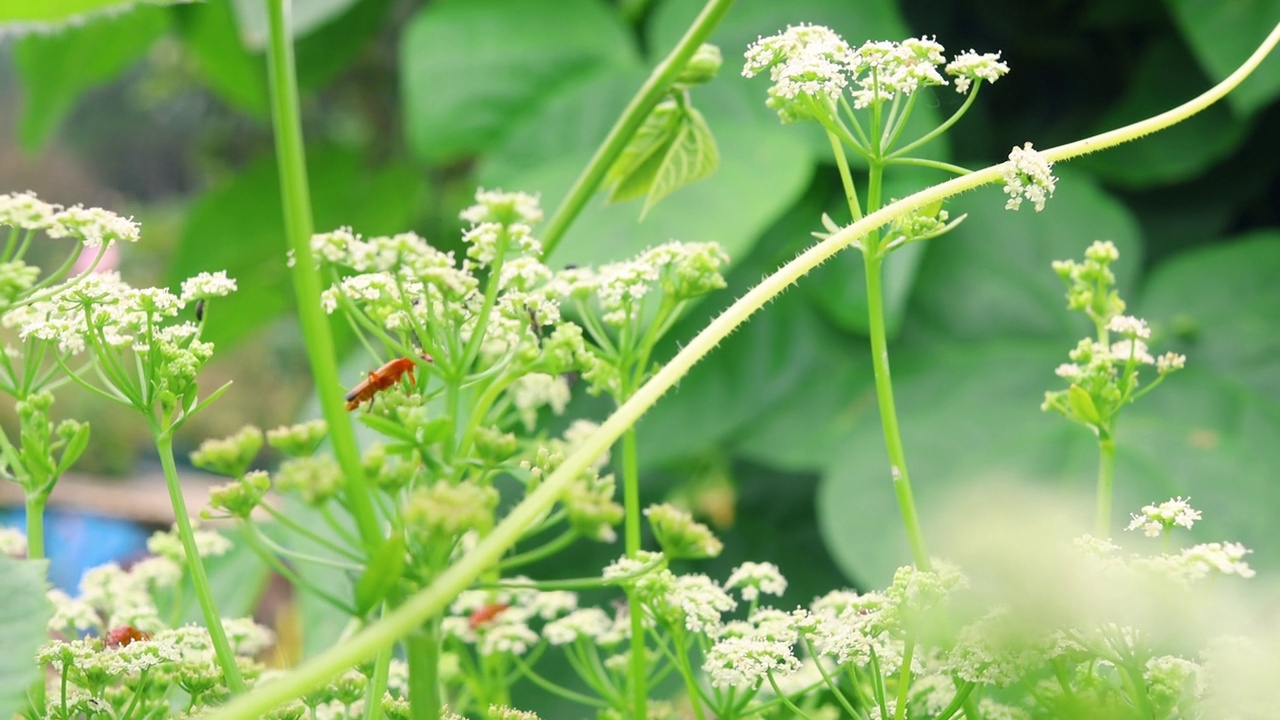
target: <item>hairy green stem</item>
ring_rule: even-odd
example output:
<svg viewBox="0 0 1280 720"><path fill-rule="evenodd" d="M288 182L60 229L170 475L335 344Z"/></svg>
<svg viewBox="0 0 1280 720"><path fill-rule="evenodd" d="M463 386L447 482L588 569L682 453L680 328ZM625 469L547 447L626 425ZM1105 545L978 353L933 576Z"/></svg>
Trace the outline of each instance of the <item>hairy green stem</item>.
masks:
<svg viewBox="0 0 1280 720"><path fill-rule="evenodd" d="M662 99L681 71L731 8L735 0L708 0L703 9L667 57L658 64L625 109L570 190L541 232L544 258L549 257L569 227L599 187L610 167L626 147L631 138L644 122L650 112Z"/></svg>
<svg viewBox="0 0 1280 720"><path fill-rule="evenodd" d="M401 606L343 642L298 666L290 673L235 699L206 715L204 720L237 720L248 717L258 717L278 705L306 693L418 629L425 620L444 611L449 603L503 556L559 500L564 490L696 364L753 314L812 269L872 231L903 214L959 193L999 181L1008 167L1007 161L937 185L886 206L814 245L756 285L713 320L628 399L535 490L509 512L487 536L425 588L408 598ZM1280 24L1243 66L1216 87L1174 110L1160 115L1159 122L1142 121L1094 138L1043 151L1053 160L1061 160L1125 142L1175 124L1221 98L1253 70L1280 39Z"/></svg>
<svg viewBox="0 0 1280 720"><path fill-rule="evenodd" d="M300 323L322 411L329 428L329 439L345 480L345 501L356 522L366 553L372 557L382 539L365 476L353 427L346 415L344 398L337 390L341 387L331 330L320 303L320 281L310 247L313 224L302 135L295 68L288 13L291 3L287 0L265 0L268 9L269 27L268 63L272 113L286 237L296 260L291 269Z"/></svg>
<svg viewBox="0 0 1280 720"><path fill-rule="evenodd" d="M217 660L221 668L228 687L233 695L242 694L246 688L218 613L206 572L195 541L193 528L188 515L174 459L171 432L153 426L153 434L175 517L175 523L184 551L188 571L207 627Z"/></svg>
<svg viewBox="0 0 1280 720"><path fill-rule="evenodd" d="M882 272L883 257L868 251L864 255L868 305L870 342L876 390L893 485L915 564L921 570L928 571L931 567L916 509L909 478L893 393L887 349L886 328L883 305Z"/></svg>

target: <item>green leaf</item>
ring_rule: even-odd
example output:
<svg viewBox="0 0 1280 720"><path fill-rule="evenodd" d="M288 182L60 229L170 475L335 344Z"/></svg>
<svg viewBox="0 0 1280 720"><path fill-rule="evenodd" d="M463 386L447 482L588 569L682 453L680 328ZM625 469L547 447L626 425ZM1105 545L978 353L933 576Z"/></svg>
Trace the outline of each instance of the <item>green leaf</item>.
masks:
<svg viewBox="0 0 1280 720"><path fill-rule="evenodd" d="M394 531L389 538L381 545L369 562L354 588L355 606L359 615L363 616L378 603L385 599L401 580L406 562L406 545L403 533Z"/></svg>
<svg viewBox="0 0 1280 720"><path fill-rule="evenodd" d="M1181 34L1190 47L1199 64L1215 83L1232 73L1257 47L1280 17L1280 0L1252 0L1248 2L1222 2L1218 0L1171 0L1168 4ZM1280 94L1280 57L1274 52L1225 99L1241 116L1256 111Z"/></svg>
<svg viewBox="0 0 1280 720"><path fill-rule="evenodd" d="M1142 316L1152 324L1158 340L1175 345L1171 348L1188 356L1188 368L1205 367L1227 381L1280 405L1280 293L1276 293L1276 278L1280 276L1280 231L1263 231L1182 253L1153 270L1139 308ZM1178 374L1166 382L1178 383Z"/></svg>
<svg viewBox="0 0 1280 720"><path fill-rule="evenodd" d="M0 553L0 637L4 638L5 652L0 653L0 717L15 717L27 704L27 694L32 684L41 679L41 670L34 660L37 649L47 641L46 624L53 617L54 607L45 595L49 587L47 580L48 560L16 559Z"/></svg>
<svg viewBox="0 0 1280 720"><path fill-rule="evenodd" d="M173 10L175 24L199 74L213 91L232 106L257 118L265 119L269 114L265 56L260 53L252 53L245 49L229 2L209 2L178 7Z"/></svg>
<svg viewBox="0 0 1280 720"><path fill-rule="evenodd" d="M132 0L6 0L0 7L0 34L21 36L31 33L48 33L91 22L107 19L126 13L140 5L165 5L185 3L190 0L146 0L145 4Z"/></svg>
<svg viewBox="0 0 1280 720"><path fill-rule="evenodd" d="M299 85L303 88L321 88L333 78L357 65L363 66L360 56L369 54L370 46L376 44L379 35L385 28L389 11L393 6L393 0L359 0L344 13L297 40L295 47Z"/></svg>
<svg viewBox="0 0 1280 720"><path fill-rule="evenodd" d="M222 346L236 343L291 309L294 297L287 268L278 176L272 158L265 158L248 166L240 175L196 201L189 212L169 278L172 285L201 271L225 270L238 282L238 291L215 301L203 338ZM308 166L317 232L348 225L365 234L393 234L413 226L425 193L422 175L404 163L368 169L355 154L327 147L309 151Z"/></svg>
<svg viewBox="0 0 1280 720"><path fill-rule="evenodd" d="M604 185L612 188L608 198L610 202L620 202L642 197L649 192L664 154L670 146L673 138L679 131L681 120L681 110L674 100L667 100L660 103L653 109L606 174Z"/></svg>
<svg viewBox="0 0 1280 720"><path fill-rule="evenodd" d="M638 225L633 208L599 202L588 204L552 256L555 263L597 264L631 256L650 246L676 239L691 242L718 241L733 260L747 256L759 236L801 195L814 169L799 138L778 131L776 118L758 101L747 97L746 88L717 79L699 89L699 100L705 104L706 121L715 132L724 162L720 172L673 195ZM514 128L502 146L486 157L478 171L483 186L541 191L543 205L549 212L556 207L606 134L641 79L638 74L627 83L605 77L570 88L552 98L540 112Z"/></svg>
<svg viewBox="0 0 1280 720"><path fill-rule="evenodd" d="M707 177L718 168L720 160L714 136L701 113L695 107L687 107L681 119L680 129L666 153L647 196L641 215L643 217L661 200L682 187Z"/></svg>
<svg viewBox="0 0 1280 720"><path fill-rule="evenodd" d="M1004 195L993 185L953 199L947 206L953 218L966 213L969 217L952 232L929 243L930 249L920 270L905 330L907 335L970 341L998 337L1041 337L1073 342L1084 335L1082 318L1065 310L1065 287L1050 267L1053 260L1078 259L1094 239L1111 239L1120 251L1120 260L1113 266L1122 298L1136 295L1135 279L1143 261L1139 228L1124 206L1080 174L1061 167L1057 192L1040 214L1026 206L1019 212L1004 211Z"/></svg>
<svg viewBox="0 0 1280 720"><path fill-rule="evenodd" d="M85 91L108 82L147 53L153 42L163 34L167 26L167 13L163 8L142 7L120 15L107 17L81 25L67 27L53 35L31 35L19 41L14 49L15 63L24 85L26 98L19 129L19 137L25 149L34 152L45 145Z"/></svg>
<svg viewBox="0 0 1280 720"><path fill-rule="evenodd" d="M614 185L608 199L612 203L647 195L641 218L660 200L683 186L709 176L719 166L719 155L714 138L701 113L695 108L669 100L658 105L611 168L605 179L606 186Z"/></svg>
<svg viewBox="0 0 1280 720"><path fill-rule="evenodd" d="M87 447L90 437L90 427L88 423L83 422L68 442L62 453L55 474L60 475L68 471L80 457Z"/></svg>
<svg viewBox="0 0 1280 720"><path fill-rule="evenodd" d="M890 349L895 392L909 474L927 544L952 498L970 484L1002 478L1079 487L1084 494L1091 490L1090 449L1096 443L1089 431L1039 409L1044 391L1060 383L1051 370L1066 357L1067 347L1051 342L988 342L911 351ZM886 585L896 568L911 561L890 473L879 416L870 395L871 408L849 430L824 469L818 493L819 520L830 551L852 580L871 588ZM945 557L945 548L930 546L931 553Z"/></svg>
<svg viewBox="0 0 1280 720"><path fill-rule="evenodd" d="M638 64L634 41L616 16L602 4L593 0L446 0L425 5L411 21L401 39L400 50L406 133L416 157L439 164L494 147L513 125L535 112L555 91L607 68L634 68Z"/></svg>
<svg viewBox="0 0 1280 720"><path fill-rule="evenodd" d="M1101 418L1092 399L1087 391L1077 385L1071 385L1068 389L1068 403L1075 416L1091 425L1096 426L1101 423Z"/></svg>
<svg viewBox="0 0 1280 720"><path fill-rule="evenodd" d="M1216 104L1168 129L1080 159L1079 164L1111 183L1133 188L1141 188L1189 179L1199 174L1237 149L1246 136L1246 125L1223 104ZM1153 41L1130 78L1130 86L1116 106L1096 123L1093 132L1104 132L1164 112L1186 101L1196 92L1211 85L1185 50L1174 38L1165 36Z"/></svg>

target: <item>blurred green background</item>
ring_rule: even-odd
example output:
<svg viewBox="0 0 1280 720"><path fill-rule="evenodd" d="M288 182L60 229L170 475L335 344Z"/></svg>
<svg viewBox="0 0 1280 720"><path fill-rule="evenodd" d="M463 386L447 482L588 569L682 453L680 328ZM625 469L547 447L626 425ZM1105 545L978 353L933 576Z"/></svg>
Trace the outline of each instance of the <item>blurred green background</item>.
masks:
<svg viewBox="0 0 1280 720"><path fill-rule="evenodd" d="M1153 347L1186 353L1189 367L1121 418L1117 511L1183 494L1205 513L1200 539L1244 541L1258 567L1280 567L1280 542L1272 517L1280 500L1280 57L1274 57L1227 101L1167 132L1059 167L1057 195L1042 214L1005 212L999 187L966 194L947 206L970 217L952 235L895 255L888 266L891 349L909 462L926 529L963 487L992 479L1092 491L1095 456L1092 436L1038 410L1044 390L1059 387L1052 371L1087 328L1066 314L1051 259L1078 258L1093 239L1112 239L1120 248L1121 292L1156 329ZM142 221L144 242L126 250L122 270L131 280L171 285L199 270L227 269L240 292L211 309L209 331L221 350L208 382L237 382L213 411L186 429L186 447L252 422L268 428L298 418L313 391L291 311L262 55L264 19L257 0L215 0L193 5L144 5L53 33L0 38L0 191L34 190L48 202L98 204ZM556 266L618 259L668 239L721 242L733 258L728 290L703 302L669 339L668 355L729 301L812 241L821 212L848 221L826 141L810 127L780 126L764 104L766 82L739 77L741 52L755 39L801 22L828 24L852 42L933 34L950 50L1002 51L1012 73L992 87L931 155L974 168L1001 161L1015 144L1048 147L1164 111L1209 88L1242 61L1280 17L1280 0L995 1L991 0L740 0L713 38L727 59L719 77L692 95L716 135L723 161L715 176L678 191L638 222L640 204L591 204L550 260ZM549 214L653 64L669 50L702 5L692 0L298 0L296 44L317 229L348 225L366 235L415 230L445 249L458 244L458 213L479 186L539 192ZM845 583L877 586L908 558L889 479L867 359L861 259L852 251L823 266L728 339L641 423L641 445L648 498L684 501L725 534L727 554L701 570L719 578L741 560L773 560L793 583L785 606ZM59 409L96 421L89 471L127 475L148 458L143 427L82 400L66 399ZM619 550L595 547L544 571L579 576ZM945 87L919 105L924 116L943 119L962 99ZM925 174L892 179L888 195L900 197L939 177ZM573 411L602 417L608 408L584 400ZM368 360L356 357L348 373L356 379Z"/></svg>

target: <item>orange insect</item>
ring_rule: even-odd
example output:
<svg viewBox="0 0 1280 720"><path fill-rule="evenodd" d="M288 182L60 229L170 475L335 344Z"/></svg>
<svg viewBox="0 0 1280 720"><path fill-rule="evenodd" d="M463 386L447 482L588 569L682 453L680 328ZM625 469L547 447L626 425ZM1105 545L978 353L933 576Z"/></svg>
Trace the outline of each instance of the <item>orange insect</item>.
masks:
<svg viewBox="0 0 1280 720"><path fill-rule="evenodd" d="M407 373L411 382L415 382L414 369L415 363L413 359L406 357L390 360L377 370L369 373L368 378L349 391L345 396L346 404L346 410L351 411L367 400L371 401L377 393L390 387L399 381L401 377ZM424 360L431 363L431 356L423 355Z"/></svg>
<svg viewBox="0 0 1280 720"><path fill-rule="evenodd" d="M129 625L124 625L112 629L104 636L104 647L113 649L126 646L136 641L146 640L151 638L151 633L141 631Z"/></svg>
<svg viewBox="0 0 1280 720"><path fill-rule="evenodd" d="M504 603L494 603L477 608L469 617L469 625L472 630L476 630L481 626L490 622L498 615L509 608L511 605Z"/></svg>

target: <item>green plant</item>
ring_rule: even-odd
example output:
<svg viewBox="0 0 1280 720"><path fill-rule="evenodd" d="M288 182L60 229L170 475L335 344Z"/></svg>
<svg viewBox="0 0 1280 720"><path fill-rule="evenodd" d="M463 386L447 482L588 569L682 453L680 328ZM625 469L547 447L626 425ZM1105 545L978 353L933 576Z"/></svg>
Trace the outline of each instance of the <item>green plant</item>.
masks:
<svg viewBox="0 0 1280 720"><path fill-rule="evenodd" d="M805 25L761 40L748 51L747 73L771 71L770 103L785 121L816 120L828 135L853 223L844 227L827 217L820 241L743 295L660 368L652 362L660 341L701 296L723 287L724 252L713 245L670 243L620 262L554 271L542 261L537 200L522 193L480 191L467 211L463 261L410 233L363 238L348 230L313 235L287 18L280 3L270 3L271 80L282 193L299 305L315 375L322 388L337 385L338 375L323 310L342 316L377 363L398 369L369 375L370 395L320 394L326 421L273 431L267 441L292 456L272 475L248 470L264 438L255 428L202 448L195 461L235 479L215 493L213 508L237 520L245 540L282 574L351 620L339 643L292 671L241 694L241 674L257 681L262 668L237 657L262 646L260 631L223 623L197 578L210 636L116 624L121 608L156 610L151 592L168 587L140 568L111 578L130 593L98 600L57 598L63 631L97 620L104 639L57 641L40 655L63 679L50 716L93 713L104 703L128 714L165 715L175 687L186 691L191 714L232 695L210 717L302 717L322 712L351 717L529 716L510 708L512 682L522 677L610 717L673 716L684 711L650 696L668 675L680 677L679 701L696 717L933 716L1212 717L1255 700L1226 690L1239 651L1188 658L1205 638L1167 631L1188 626L1195 606L1218 607L1201 580L1216 575L1253 575L1239 543L1214 543L1128 555L1109 540L1117 412L1155 385L1138 386L1140 366L1154 364L1160 379L1183 365L1180 354L1149 357L1146 324L1123 313L1109 265L1119 255L1109 242L1092 245L1084 263L1054 266L1068 283L1069 307L1085 311L1098 337L1082 342L1058 374L1072 384L1047 396L1044 405L1093 430L1100 446L1095 536L1070 547L1044 531L1039 544L1011 531L996 554L977 541L958 567L931 559L911 485L889 369L885 260L959 227L942 208L944 198L986 184L1003 181L1012 210L1028 199L1039 211L1056 188L1051 163L1158 130L1221 98L1265 56L1280 30L1231 78L1191 103L1150 120L1043 152L1015 146L1008 162L973 172L944 161L906 156L948 129L971 107L978 87L1006 71L996 56L962 53L946 67L967 99L952 118L917 136L908 133L919 90L944 84L942 48L930 38L852 46L828 29ZM890 473L915 565L899 568L885 592L834 591L791 613L763 607L760 595L785 593L786 582L773 564L743 563L721 584L703 575L676 573L670 561L716 556L723 548L709 529L670 504L644 511L661 552L642 550L638 418L737 326L810 270L852 245L862 254L872 365ZM146 413L172 479L171 430L199 408L194 372L208 356L197 326L162 328L184 299L226 294L228 280L205 276L177 297L79 277L43 306L34 301L8 314L33 337L68 308L102 369L106 393ZM653 87L673 84L727 4L712 1L665 63L616 127L645 128L645 113L660 120L625 148L615 135L582 176L589 195L613 161L617 180L655 200L671 176L637 170L636 158L661 146L667 159L706 163L706 142L682 143L694 115L671 125ZM593 577L540 581L512 573L581 539L608 540L622 521L627 553ZM606 422L551 435L543 421L567 403L567 372L618 406ZM992 559L1017 542L1055 578L1012 564L1017 577L1041 581L1058 604L991 580L1011 565ZM897 166L915 166L959 176L897 201L885 201L886 174ZM1157 537L1200 516L1179 498L1136 515L1131 527ZM613 587L626 592L626 612L614 616L566 591ZM583 685L563 688L535 664L559 647ZM198 543L175 496L183 553L199 577ZM600 458L621 439L622 504ZM360 452L346 412L352 409L382 440ZM260 509L316 551L263 531L253 514ZM308 577L305 566L328 566L345 579L341 592ZM271 486L297 500L287 512L263 503ZM849 151L868 167L865 187L854 183ZM993 527L1016 529L1017 522L987 508ZM570 223L575 201L566 203L548 227ZM119 337L126 337L137 376L121 361ZM102 305L131 311L122 319L95 311ZM334 455L316 451L327 432Z"/></svg>

